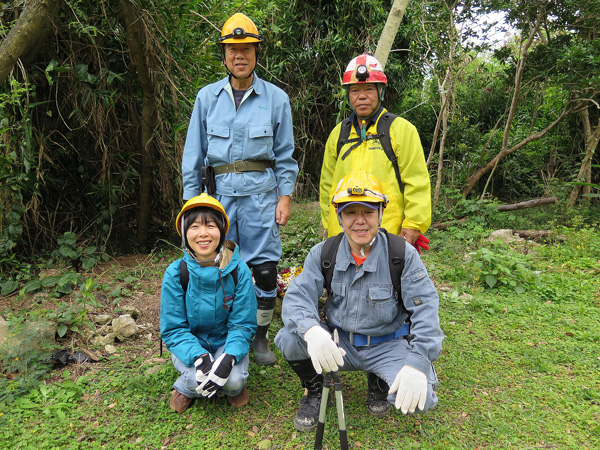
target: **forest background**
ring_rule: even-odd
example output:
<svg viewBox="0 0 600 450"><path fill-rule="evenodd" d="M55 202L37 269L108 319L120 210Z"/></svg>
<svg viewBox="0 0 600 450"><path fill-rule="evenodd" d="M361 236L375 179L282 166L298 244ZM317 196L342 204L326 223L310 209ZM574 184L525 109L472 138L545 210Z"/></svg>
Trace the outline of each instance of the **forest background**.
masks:
<svg viewBox="0 0 600 450"><path fill-rule="evenodd" d="M280 269L298 271L309 248L318 241L318 182L325 140L334 125L349 113L340 84L345 64L360 52L379 50L392 0L288 1L12 0L0 5L0 344L10 329L8 347L0 347L0 448L309 448L314 436L295 432L290 422L302 392L286 363L263 369L252 363L249 384L251 404L240 411L198 402L187 416L169 412L168 397L176 372L157 348L160 283L166 266L181 254L173 221L181 206L180 159L193 100L199 88L225 75L216 43L222 23L238 10L253 18L265 39L258 74L287 91L293 111L297 159L301 168L290 223L282 228L283 254ZM407 6L387 59L386 107L414 123L420 133L431 176L435 224L428 232L432 248L421 255L440 294L440 316L446 339L437 367L441 405L425 417L394 414L379 422L365 414L363 374L342 374L350 441L358 448L596 448L600 445L598 359L600 290L600 170L600 0L505 2L401 1ZM106 327L95 323L100 315L115 318L137 307L136 338L105 346ZM60 348L68 353L86 347L97 361L56 368L48 356ZM500 228L528 239L504 243L487 241L490 231ZM505 205L539 198L546 206L515 211ZM41 342L33 325L49 319L51 336ZM328 425L325 448L337 448L336 429ZM270 332L272 337L282 325L278 310ZM290 275L282 273L282 292Z"/></svg>
<svg viewBox="0 0 600 450"><path fill-rule="evenodd" d="M391 1L287 1L31 0L0 3L0 209L0 281L5 295L21 286L23 267L65 245L62 256L88 268L103 255L153 248L158 240L174 235L173 221L181 205L180 159L193 100L199 88L225 75L217 44L221 24L235 11L242 11L254 19L264 39L258 74L286 90L292 104L296 147L295 156L301 166L296 196L316 199L324 144L331 129L349 113L340 79L348 60L364 51L374 52L390 10ZM435 221L447 221L471 214L487 202L513 203L533 198L554 197L564 208L583 204L588 211L599 197L599 158L596 150L600 134L600 4L598 0L553 2L477 1L409 1L387 61L386 108L411 120L420 133L432 179ZM501 19L499 31L484 13Z"/></svg>

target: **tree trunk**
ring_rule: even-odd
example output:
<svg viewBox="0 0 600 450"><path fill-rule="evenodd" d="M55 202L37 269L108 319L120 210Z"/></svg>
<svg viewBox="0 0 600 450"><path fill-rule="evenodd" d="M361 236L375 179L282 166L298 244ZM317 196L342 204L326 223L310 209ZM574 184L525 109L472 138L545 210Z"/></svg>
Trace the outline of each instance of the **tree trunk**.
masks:
<svg viewBox="0 0 600 450"><path fill-rule="evenodd" d="M21 15L6 37L0 44L0 84L5 81L13 69L19 59L24 60L31 61L33 58L47 41L46 37L51 31L54 18L59 12L61 4L61 0L28 0L25 5Z"/></svg>
<svg viewBox="0 0 600 450"><path fill-rule="evenodd" d="M504 211L509 211L534 207L550 204L556 203L557 197L549 197L547 198L536 199L513 204L501 205L497 207L497 211L501 212Z"/></svg>
<svg viewBox="0 0 600 450"><path fill-rule="evenodd" d="M588 109L586 108L580 112L584 128L585 148L585 153L579 172L577 176L577 180L582 180L591 183L591 166L592 160L600 139L600 119L594 130L592 132ZM570 195L568 207L574 207L580 195L581 185L575 185ZM587 193L591 192L588 188Z"/></svg>
<svg viewBox="0 0 600 450"><path fill-rule="evenodd" d="M567 115L571 113L571 106L567 105L559 117L551 124L543 130L528 137L510 149L506 150L502 150L484 167L475 172L468 180L467 185L463 191L463 196L467 197L478 181L482 178L484 174L495 168L498 163L507 156L523 147L527 144L542 137L550 131L564 119Z"/></svg>
<svg viewBox="0 0 600 450"><path fill-rule="evenodd" d="M517 64L516 70L514 91L506 123L504 129L503 140L500 152L485 167L478 170L469 178L466 188L463 191L463 196L467 197L476 184L483 175L491 170L490 179L493 174L499 162L511 153L515 151L526 143L530 141L532 136L529 137L516 146L509 150L508 147L508 140L510 136L510 131L516 112L518 105L521 88L521 83L528 51L540 26L545 11L541 8L534 24L531 30L527 40L523 46L521 56ZM545 131L541 136L552 128L547 127ZM552 126L558 123L556 121Z"/></svg>
<svg viewBox="0 0 600 450"><path fill-rule="evenodd" d="M454 81L455 51L457 42L454 15L455 2L451 5L447 5L450 16L450 20L448 28L448 32L450 43L450 48L447 61L447 68L444 80L439 88L440 102L442 106L440 113L441 118L442 136L440 142L437 176L432 205L432 213L436 210L439 199L441 189L443 174L443 166L445 147L448 134L448 123L450 116L450 99L454 99L456 86Z"/></svg>
<svg viewBox="0 0 600 450"><path fill-rule="evenodd" d="M384 69L390 52L396 35L404 14L406 10L409 0L394 0L380 38L374 55L379 61Z"/></svg>
<svg viewBox="0 0 600 450"><path fill-rule="evenodd" d="M123 18L126 26L128 47L133 65L136 70L143 92L141 126L141 148L140 193L137 236L139 245L145 246L148 237L152 199L151 195L152 181L152 152L153 136L157 121L157 113L155 97L155 87L147 57L146 45L147 41L145 23L140 9L128 0L121 0Z"/></svg>

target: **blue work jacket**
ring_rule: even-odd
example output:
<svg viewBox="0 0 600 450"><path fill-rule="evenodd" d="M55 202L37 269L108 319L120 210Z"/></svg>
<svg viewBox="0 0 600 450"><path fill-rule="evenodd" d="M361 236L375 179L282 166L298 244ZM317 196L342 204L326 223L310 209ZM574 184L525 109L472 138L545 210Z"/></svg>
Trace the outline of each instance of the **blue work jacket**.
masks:
<svg viewBox="0 0 600 450"><path fill-rule="evenodd" d="M241 260L237 245L234 251L225 248L221 256L220 267L201 267L199 263L186 253L183 258L187 264L189 275L188 287L185 296L180 279L180 258L172 263L166 270L162 283L160 320L161 336L167 348L171 352L187 366L191 367L197 357L207 352L212 354L220 347L224 345L224 352L234 356L238 363L248 352L256 330L257 303L254 291L251 273L247 265ZM230 272L236 267L238 268L238 281L236 286ZM223 309L223 297L232 297L227 300L228 310Z"/></svg>
<svg viewBox="0 0 600 450"><path fill-rule="evenodd" d="M438 313L439 297L417 252L412 245L406 243L405 262L401 283L402 300L404 308L399 307L398 301L394 297L394 290L389 271L387 238L380 230L367 258L359 267L354 261L346 235L341 241L336 258L331 285L333 297L327 311L329 325L351 332L372 336L380 336L392 333L399 329L410 316L412 338L410 342L411 350L405 363L425 373L429 373L432 362L439 357L444 336L440 326ZM319 323L318 302L324 287L324 280L320 266L323 242L313 247L306 258L302 273L292 280L284 298L282 309L282 319L289 332L303 336L306 331Z"/></svg>
<svg viewBox="0 0 600 450"><path fill-rule="evenodd" d="M215 166L232 163L239 160L251 161L268 160L273 161L274 167L263 172L225 173L216 176L216 194L227 196L244 196L267 192L277 188L279 196L290 195L293 191L298 169L297 163L293 158L294 144L291 111L288 96L284 91L270 83L263 81L255 73L253 82L236 111L232 90L228 77L202 88L197 95L189 125L183 154L182 169L184 191L183 198L187 200L201 193L201 168L205 165Z"/></svg>

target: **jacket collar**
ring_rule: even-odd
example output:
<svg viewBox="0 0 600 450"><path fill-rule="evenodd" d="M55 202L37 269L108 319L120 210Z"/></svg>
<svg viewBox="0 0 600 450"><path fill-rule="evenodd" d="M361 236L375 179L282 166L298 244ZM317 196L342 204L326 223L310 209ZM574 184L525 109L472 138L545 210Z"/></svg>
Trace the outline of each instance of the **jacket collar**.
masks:
<svg viewBox="0 0 600 450"><path fill-rule="evenodd" d="M252 89L255 94L260 95L265 92L265 82L259 78L255 71L252 85L250 89ZM227 85L230 85L229 80L229 75L215 83L215 87L213 93L217 96L224 90Z"/></svg>
<svg viewBox="0 0 600 450"><path fill-rule="evenodd" d="M380 117L383 113L387 111L381 105L379 109L373 116L372 115L369 119L366 126L367 132L371 126L377 123ZM360 135L360 129L359 120L356 113L352 112L350 118L352 122L355 132Z"/></svg>
<svg viewBox="0 0 600 450"><path fill-rule="evenodd" d="M344 235L340 243L335 263L335 269L342 271L346 271L351 264L356 264L351 252L347 236ZM378 231L377 236L371 248L368 258L362 264L365 271L370 272L376 272L378 263L379 255L383 248L382 244L384 241L383 232Z"/></svg>

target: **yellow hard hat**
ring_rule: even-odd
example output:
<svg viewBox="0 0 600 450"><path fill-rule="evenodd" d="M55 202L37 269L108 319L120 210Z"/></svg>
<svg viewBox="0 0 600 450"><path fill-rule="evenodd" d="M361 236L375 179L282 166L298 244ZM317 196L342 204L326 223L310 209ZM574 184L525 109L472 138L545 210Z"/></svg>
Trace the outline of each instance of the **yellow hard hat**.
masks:
<svg viewBox="0 0 600 450"><path fill-rule="evenodd" d="M253 21L242 13L236 13L227 20L223 26L219 40L219 44L251 43L259 43L263 41L259 34L258 30Z"/></svg>
<svg viewBox="0 0 600 450"><path fill-rule="evenodd" d="M383 194L382 186L379 180L373 175L363 170L355 170L350 172L340 180L336 189L335 194L332 199L332 204L340 211L342 210L337 207L341 204L358 202L374 209L381 204L384 208L388 202L387 196Z"/></svg>
<svg viewBox="0 0 600 450"><path fill-rule="evenodd" d="M177 217L176 221L176 225L178 233L181 237L182 232L180 227L182 226L181 221L182 217L185 211L198 207L207 207L215 210L223 214L225 219L225 236L229 229L229 220L227 215L222 205L219 201L205 193L203 193L200 195L192 198L185 203Z"/></svg>

